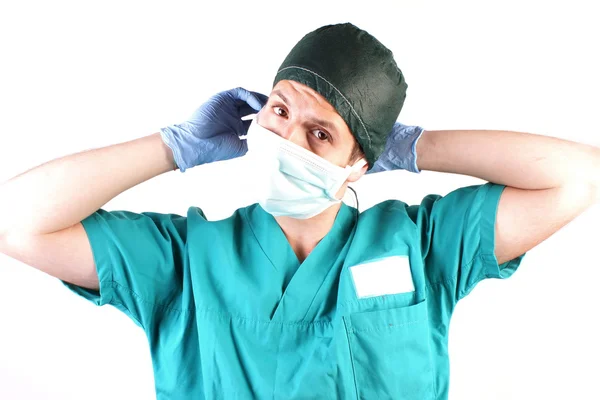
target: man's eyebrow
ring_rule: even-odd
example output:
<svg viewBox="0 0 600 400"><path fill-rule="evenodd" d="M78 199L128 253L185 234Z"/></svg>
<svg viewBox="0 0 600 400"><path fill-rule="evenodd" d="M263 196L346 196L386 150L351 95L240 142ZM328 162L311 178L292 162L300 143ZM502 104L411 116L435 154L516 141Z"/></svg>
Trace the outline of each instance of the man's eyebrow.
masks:
<svg viewBox="0 0 600 400"><path fill-rule="evenodd" d="M278 95L284 102L284 103L289 104L289 101L285 95L278 89L276 90L274 90L273 93L274 94Z"/></svg>
<svg viewBox="0 0 600 400"><path fill-rule="evenodd" d="M336 128L330 121L317 118L310 118L310 121L316 124L320 125L324 127L333 133L337 134L337 132Z"/></svg>

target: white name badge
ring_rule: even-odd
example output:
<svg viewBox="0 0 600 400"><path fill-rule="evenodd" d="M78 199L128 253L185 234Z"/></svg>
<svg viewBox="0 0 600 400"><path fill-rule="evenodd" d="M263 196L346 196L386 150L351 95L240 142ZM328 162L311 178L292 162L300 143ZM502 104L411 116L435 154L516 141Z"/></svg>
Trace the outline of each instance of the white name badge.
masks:
<svg viewBox="0 0 600 400"><path fill-rule="evenodd" d="M408 255L394 256L353 266L349 268L350 269L356 292L358 298L362 298L392 294L410 292L414 291L414 286L411 273L409 259Z"/></svg>

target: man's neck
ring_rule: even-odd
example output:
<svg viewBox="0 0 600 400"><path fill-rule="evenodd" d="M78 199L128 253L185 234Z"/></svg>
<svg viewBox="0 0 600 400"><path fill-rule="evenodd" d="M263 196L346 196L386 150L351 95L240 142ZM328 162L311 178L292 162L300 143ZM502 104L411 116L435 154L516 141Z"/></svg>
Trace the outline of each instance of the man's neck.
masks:
<svg viewBox="0 0 600 400"><path fill-rule="evenodd" d="M286 236L300 263L305 259L321 240L331 229L335 221L338 212L341 206L340 202L319 214L309 219L298 219L287 217L274 217Z"/></svg>

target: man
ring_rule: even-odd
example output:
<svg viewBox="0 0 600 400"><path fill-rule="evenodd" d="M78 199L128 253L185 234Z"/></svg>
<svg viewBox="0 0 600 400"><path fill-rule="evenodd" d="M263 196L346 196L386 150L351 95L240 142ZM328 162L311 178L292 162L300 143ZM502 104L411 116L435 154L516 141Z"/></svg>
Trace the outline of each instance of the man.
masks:
<svg viewBox="0 0 600 400"><path fill-rule="evenodd" d="M54 160L7 181L0 189L0 250L60 279L72 290L99 305L111 304L126 313L145 331L152 352L157 398L275 399L446 399L449 379L447 344L449 321L456 303L484 278L509 278L528 251L599 200L600 150L590 146L518 132L484 131L429 131L395 122L403 105L407 85L389 50L366 32L350 24L324 26L306 35L292 50L277 73L270 98L240 88L215 95L186 122L147 137ZM197 165L246 155L255 168L258 203L240 209L227 219L209 222L198 207L190 207L186 216L150 212L106 211L100 208L121 192L176 167L182 172ZM446 196L429 195L417 206L390 199L359 213L340 201L348 185L366 173L402 168L417 173L422 170L470 174L491 183L457 189ZM240 118L258 112L253 121Z"/></svg>

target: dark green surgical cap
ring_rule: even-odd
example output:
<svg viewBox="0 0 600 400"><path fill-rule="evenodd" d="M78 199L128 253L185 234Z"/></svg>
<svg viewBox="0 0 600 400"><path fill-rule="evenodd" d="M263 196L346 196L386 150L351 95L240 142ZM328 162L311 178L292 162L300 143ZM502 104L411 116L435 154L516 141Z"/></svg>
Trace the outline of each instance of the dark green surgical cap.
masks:
<svg viewBox="0 0 600 400"><path fill-rule="evenodd" d="M374 37L367 32L350 23L322 26L305 35L292 49L281 65L276 75L273 86L282 80L292 80L308 86L323 96L339 113L362 148L369 164L369 170L383 151L389 134L400 113L406 96L407 84L401 71L396 64L392 52Z"/></svg>

